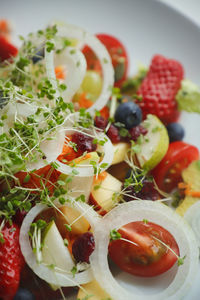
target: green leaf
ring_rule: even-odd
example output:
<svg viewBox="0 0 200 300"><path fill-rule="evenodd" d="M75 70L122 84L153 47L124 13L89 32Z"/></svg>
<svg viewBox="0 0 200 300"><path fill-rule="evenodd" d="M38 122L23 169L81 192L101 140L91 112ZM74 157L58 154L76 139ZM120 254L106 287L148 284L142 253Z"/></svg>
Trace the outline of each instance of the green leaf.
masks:
<svg viewBox="0 0 200 300"><path fill-rule="evenodd" d="M111 241L120 239L121 238L121 234L115 229L114 228L111 232L110 230L110 239Z"/></svg>

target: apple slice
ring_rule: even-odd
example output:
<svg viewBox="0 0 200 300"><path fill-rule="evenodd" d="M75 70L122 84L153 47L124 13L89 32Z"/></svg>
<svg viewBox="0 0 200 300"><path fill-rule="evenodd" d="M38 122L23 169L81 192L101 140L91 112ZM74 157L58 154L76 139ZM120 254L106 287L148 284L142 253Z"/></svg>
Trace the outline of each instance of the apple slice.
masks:
<svg viewBox="0 0 200 300"><path fill-rule="evenodd" d="M104 214L111 210L119 200L119 195L117 194L121 191L122 183L117 179L115 177L104 171L104 172L99 175L98 179L94 180L90 196L90 204L94 205L97 210L100 210L100 214Z"/></svg>
<svg viewBox="0 0 200 300"><path fill-rule="evenodd" d="M97 281L94 280L90 282L86 284L85 284L81 286L85 289L83 291L80 287L79 289L77 297L77 299L84 300L82 299L87 299L89 297L88 299L92 300L98 300L107 299L111 299L109 295L101 288Z"/></svg>
<svg viewBox="0 0 200 300"><path fill-rule="evenodd" d="M43 262L49 265L55 265L56 267L66 271L70 271L74 266L75 265L68 249L64 244L64 242L58 230L54 221L51 221L48 225L43 234L43 241L42 256Z"/></svg>
<svg viewBox="0 0 200 300"><path fill-rule="evenodd" d="M56 224L62 236L64 237L66 236L66 232L67 230L65 224L71 225L72 233L76 235L77 234L82 234L88 231L90 227L90 226L89 222L82 216L81 218L80 215L81 215L79 211L78 211L74 208L66 206L63 206L58 209L63 213L58 213L56 217Z"/></svg>
<svg viewBox="0 0 200 300"><path fill-rule="evenodd" d="M130 144L123 142L121 142L113 145L114 155L113 160L111 165L117 164L124 161L128 150L129 150L130 146Z"/></svg>
<svg viewBox="0 0 200 300"><path fill-rule="evenodd" d="M87 200L88 200L92 185L93 180L93 176L81 177L79 175L72 177L72 180L68 183L67 184L67 188L69 191L69 195L76 198L80 196L80 195L84 195L87 202ZM100 158L97 153L96 151L88 153L86 155L79 157L76 159L70 162L70 166L77 165L90 165L90 161L95 161L98 165ZM59 178L59 180L66 182L66 181L69 176L65 174L61 174Z"/></svg>
<svg viewBox="0 0 200 300"><path fill-rule="evenodd" d="M90 162L93 161L94 161L98 163L100 158L96 151L92 151L94 152L90 152L75 159L71 161L70 161L69 165L73 166L74 165L90 165Z"/></svg>

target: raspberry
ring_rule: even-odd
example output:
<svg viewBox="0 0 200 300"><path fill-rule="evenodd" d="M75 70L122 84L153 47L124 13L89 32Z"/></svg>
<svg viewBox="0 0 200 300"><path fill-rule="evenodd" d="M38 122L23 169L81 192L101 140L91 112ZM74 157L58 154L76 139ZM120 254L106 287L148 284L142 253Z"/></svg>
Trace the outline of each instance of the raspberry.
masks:
<svg viewBox="0 0 200 300"><path fill-rule="evenodd" d="M74 257L77 262L84 262L89 263L89 257L94 250L95 246L95 243L93 235L91 232L86 232L76 239L72 246L72 253Z"/></svg>
<svg viewBox="0 0 200 300"><path fill-rule="evenodd" d="M111 124L107 132L107 136L111 139L112 143L119 143L121 139L120 137L118 128L116 127L112 124Z"/></svg>
<svg viewBox="0 0 200 300"><path fill-rule="evenodd" d="M138 103L141 108L143 113L143 117L146 118L147 114L153 114L160 118L165 124L169 123L174 122L178 119L179 113L177 109L177 105L175 97L179 89L183 78L184 72L182 65L178 61L166 58L160 55L155 55L152 60L149 71L146 77L143 81L138 91L138 95L142 96L142 101Z"/></svg>
<svg viewBox="0 0 200 300"><path fill-rule="evenodd" d="M129 132L131 136L131 138L133 141L137 141L138 137L141 135L146 135L148 131L147 130L147 129L140 125L139 125L135 127L134 127L129 130Z"/></svg>
<svg viewBox="0 0 200 300"><path fill-rule="evenodd" d="M78 150L81 150L83 152L88 151L86 152L91 152L96 150L97 146L96 144L93 144L93 138L85 135L81 133L77 132L75 132L72 136L72 142L76 143L77 145Z"/></svg>

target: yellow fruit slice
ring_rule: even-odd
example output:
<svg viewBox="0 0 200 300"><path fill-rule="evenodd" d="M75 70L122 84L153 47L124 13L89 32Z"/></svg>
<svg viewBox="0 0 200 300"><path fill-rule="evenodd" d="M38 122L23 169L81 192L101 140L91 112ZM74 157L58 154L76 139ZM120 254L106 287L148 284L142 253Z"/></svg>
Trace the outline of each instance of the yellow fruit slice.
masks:
<svg viewBox="0 0 200 300"><path fill-rule="evenodd" d="M176 209L176 211L179 215L184 216L185 212L189 209L188 208L198 201L200 201L200 198L190 196L186 196L184 199Z"/></svg>
<svg viewBox="0 0 200 300"><path fill-rule="evenodd" d="M118 144L113 145L114 155L112 163L112 165L120 163L124 161L128 150L129 150L130 146L128 143L120 142L121 143L116 143Z"/></svg>
<svg viewBox="0 0 200 300"><path fill-rule="evenodd" d="M97 281L94 280L84 285L82 285L83 289L79 288L78 295L77 294L77 299L83 300L86 299L87 295L89 298L87 299L94 300L99 300L106 299L110 299L110 296L101 288L97 282Z"/></svg>

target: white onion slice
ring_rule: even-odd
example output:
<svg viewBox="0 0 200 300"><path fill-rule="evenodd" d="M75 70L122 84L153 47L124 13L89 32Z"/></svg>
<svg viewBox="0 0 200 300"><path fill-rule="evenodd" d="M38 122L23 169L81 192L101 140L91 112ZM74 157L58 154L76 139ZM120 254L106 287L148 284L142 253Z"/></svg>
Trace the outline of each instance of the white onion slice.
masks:
<svg viewBox="0 0 200 300"><path fill-rule="evenodd" d="M189 223L193 230L196 236L199 247L200 247L200 201L198 201L191 206L190 206L184 215L184 219L186 219L188 223Z"/></svg>
<svg viewBox="0 0 200 300"><path fill-rule="evenodd" d="M55 73L54 58L54 50L48 51L47 52L47 47L45 47L45 56L44 56L46 68L46 72L47 76L49 79L53 87L56 91L56 92L55 96L59 96L59 93L57 85L57 81ZM56 43L55 42L54 40L50 42L52 42L52 43ZM51 102L50 105L52 105Z"/></svg>
<svg viewBox="0 0 200 300"><path fill-rule="evenodd" d="M101 110L105 106L111 95L114 82L114 72L110 56L107 50L104 45L100 42L98 38L86 31L74 25L61 23L60 22L56 22L58 29L58 35L64 37L71 39L76 39L80 42L79 45L87 45L93 50L100 62L102 68L103 76L103 81L101 93L97 100L95 102L88 110L92 115L97 110Z"/></svg>
<svg viewBox="0 0 200 300"><path fill-rule="evenodd" d="M57 160L56 162L58 166L57 170L64 174L68 175L72 174L72 170L74 170L77 172L77 176L80 177L89 177L94 175L94 169L92 165L82 165L80 164L75 167L65 164ZM107 140L102 148L104 148L102 150L104 154L104 156L102 160L98 165L106 164L106 166L100 169L103 171L107 169L111 164L113 159L114 152L113 151L113 146L110 140L105 134L101 133L96 133L96 137L103 140L105 137ZM69 133L70 134L76 131L72 128L67 128L69 129L65 129L65 133Z"/></svg>
<svg viewBox="0 0 200 300"><path fill-rule="evenodd" d="M31 157L29 153L30 159L26 166L27 171L31 171L35 169L39 169L52 162L55 161L58 156L62 151L65 138L64 132L59 128L54 132L48 134L47 138L40 142L39 147L43 152L45 156L45 160L38 158L37 162L31 162ZM13 127L15 120L22 123L26 120L29 115L34 115L38 107L29 103L10 102L1 110L1 115L6 114L8 118L4 122L4 126L0 129L2 133L8 133L9 129ZM34 153L34 148L29 150ZM52 137L52 140L48 139Z"/></svg>
<svg viewBox="0 0 200 300"><path fill-rule="evenodd" d="M7 119L5 120L4 121L4 126L0 128L1 133L8 133L11 127L12 128L13 126L15 121L19 121L23 122L29 115L35 114L37 107L27 103L19 103L15 101L11 101L11 99L6 106L2 109L0 111L0 116L5 115L7 115Z"/></svg>
<svg viewBox="0 0 200 300"><path fill-rule="evenodd" d="M39 146L40 148L43 152L46 158L44 159L46 160L40 159L39 159L35 162L28 163L26 167L27 167L27 171L31 171L35 169L37 170L55 161L62 151L65 139L65 135L63 131L58 129L55 133L54 131L53 133L48 135L48 138L52 138L52 140L47 139L41 142Z"/></svg>
<svg viewBox="0 0 200 300"><path fill-rule="evenodd" d="M49 208L47 205L38 204L29 211L24 220L21 227L20 232L20 237L19 239L21 250L26 262L36 275L50 284L58 286L75 286L86 283L92 280L93 276L92 272L90 268L82 272L78 273L74 275L70 274L70 270L66 270L66 273L61 273L61 271L57 272L46 266L42 264L37 263L35 254L33 252L30 241L28 233L30 229L31 224L38 215L43 211ZM78 202L74 201L73 204L66 203L67 206L73 207L82 213L87 220L93 228L98 221L99 217L97 213L93 209L93 208L85 203Z"/></svg>
<svg viewBox="0 0 200 300"><path fill-rule="evenodd" d="M67 88L63 93L62 91L62 96L65 102L70 102L72 98L79 88L80 87L85 75L87 66L85 57L81 51L80 50L73 47L68 47L60 54L55 54L54 61L55 66L59 66L60 65L66 69L66 77L62 83L66 84Z"/></svg>
<svg viewBox="0 0 200 300"><path fill-rule="evenodd" d="M94 233L95 241L95 250L90 258L91 265L95 278L105 291L109 294L112 299L119 300L128 300L132 299L137 300L144 300L144 295L134 293L134 295L129 292L121 286L117 282L112 275L109 269L107 258L110 231L114 229L118 229L124 225L134 221L140 221L146 219L163 227L171 233L175 239L179 247L181 257L185 256L184 264L179 267L174 279L167 288L162 291L152 295L148 295L148 300L158 300L162 299L177 300L182 298L192 284L198 268L198 262L199 252L195 236L191 229L179 215L163 204L146 200L147 201L133 201L122 204L112 210L96 225Z"/></svg>

